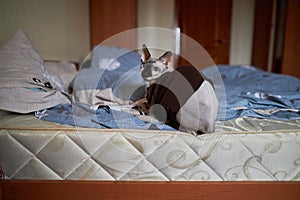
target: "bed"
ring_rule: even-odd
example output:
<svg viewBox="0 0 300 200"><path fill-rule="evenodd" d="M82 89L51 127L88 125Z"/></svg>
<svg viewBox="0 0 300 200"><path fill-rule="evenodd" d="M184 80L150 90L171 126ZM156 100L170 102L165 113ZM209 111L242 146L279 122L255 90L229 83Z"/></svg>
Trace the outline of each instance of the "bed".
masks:
<svg viewBox="0 0 300 200"><path fill-rule="evenodd" d="M290 76L268 73L251 66L213 66L201 71L216 83L221 77L222 85L215 84L218 98L224 102L220 104L214 132L195 136L189 133L180 132L151 118L130 110L130 103L142 97L146 85L139 76L139 56L135 53L120 48L99 46L77 72L72 64L65 62L44 62L37 53L25 34L20 30L14 38L0 50L1 67L0 166L1 180L0 197L6 199L166 199L298 199L300 191L300 80ZM112 59L106 53L113 54ZM102 69L101 65L110 67Z"/></svg>

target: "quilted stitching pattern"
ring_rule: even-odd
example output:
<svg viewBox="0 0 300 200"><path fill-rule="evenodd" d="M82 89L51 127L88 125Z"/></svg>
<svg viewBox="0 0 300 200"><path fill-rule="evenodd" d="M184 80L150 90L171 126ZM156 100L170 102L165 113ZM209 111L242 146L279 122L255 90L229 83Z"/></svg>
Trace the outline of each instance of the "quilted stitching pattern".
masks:
<svg viewBox="0 0 300 200"><path fill-rule="evenodd" d="M39 138L40 143L32 143L36 146L41 146L41 149L32 151L37 148L28 146L26 135L32 137L30 132L21 132L17 140L14 136L17 132L1 131L1 163L7 179L13 179L85 179L108 180L226 180L294 180L299 171L299 143L294 142L295 133L288 134L284 133L273 134L245 135L217 135L217 137L208 136L205 140L196 138L193 144L194 148L178 135L172 134L161 134L167 138L158 141L152 140L158 147L150 152L139 144L135 141L125 133L100 133L94 132L95 137L98 136L97 141L101 141L94 152L88 152L76 142L83 140L74 140L74 132L59 131L52 138L53 132L43 133L43 138ZM201 142L212 148L202 148ZM5 148L11 149L7 155ZM256 137L261 137L259 141Z"/></svg>
<svg viewBox="0 0 300 200"><path fill-rule="evenodd" d="M6 179L49 179L64 180L68 179L91 180L160 180L165 181L188 180L192 181L199 180L289 180L300 181L300 131L257 132L257 134L219 133L204 135L197 137L188 134L158 131L149 132L134 130L113 130L79 129L71 128L65 129L55 128L31 129L27 127L22 128L1 128L0 133L0 164L3 169Z"/></svg>

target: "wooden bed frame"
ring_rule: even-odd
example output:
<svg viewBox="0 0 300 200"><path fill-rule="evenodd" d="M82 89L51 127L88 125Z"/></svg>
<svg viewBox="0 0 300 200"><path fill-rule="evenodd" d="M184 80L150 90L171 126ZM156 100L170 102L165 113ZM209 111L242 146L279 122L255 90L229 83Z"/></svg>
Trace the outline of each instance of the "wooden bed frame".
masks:
<svg viewBox="0 0 300 200"><path fill-rule="evenodd" d="M300 199L300 182L261 181L219 182L161 182L121 181L79 181L75 180L69 181L46 181L42 180L38 181L26 180L1 180L0 200L23 199L41 199L45 200L56 199L72 200L83 199L87 200L112 199L132 200L136 199L140 200L155 199L179 199L190 200L195 199L199 200L204 199L236 199L240 200L255 199L285 200Z"/></svg>

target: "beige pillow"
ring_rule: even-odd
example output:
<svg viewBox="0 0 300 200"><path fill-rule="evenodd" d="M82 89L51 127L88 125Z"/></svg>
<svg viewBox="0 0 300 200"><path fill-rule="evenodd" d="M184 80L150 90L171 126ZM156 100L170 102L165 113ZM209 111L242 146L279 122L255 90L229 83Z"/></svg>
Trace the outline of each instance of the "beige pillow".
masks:
<svg viewBox="0 0 300 200"><path fill-rule="evenodd" d="M44 64L44 76L47 77L54 86L61 91L67 92L71 82L77 73L77 70L75 64L65 61L58 62L52 61L45 61Z"/></svg>
<svg viewBox="0 0 300 200"><path fill-rule="evenodd" d="M44 77L42 69L43 61L33 46L30 40L22 30L19 30L14 37L0 48L0 109L14 112L27 113L51 107L63 103L68 103L69 101L62 93L55 89L48 79Z"/></svg>

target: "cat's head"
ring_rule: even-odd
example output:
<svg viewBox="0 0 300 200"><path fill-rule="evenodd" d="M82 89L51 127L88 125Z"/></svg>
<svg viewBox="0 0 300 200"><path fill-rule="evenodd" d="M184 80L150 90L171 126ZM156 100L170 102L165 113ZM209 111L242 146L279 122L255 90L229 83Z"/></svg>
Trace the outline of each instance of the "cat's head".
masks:
<svg viewBox="0 0 300 200"><path fill-rule="evenodd" d="M150 53L148 49L144 43L142 49L141 62L141 66L140 66L142 78L146 81L152 82L158 78L168 70L168 66L172 56L172 52L168 51L164 53L161 57L157 58L152 58Z"/></svg>

